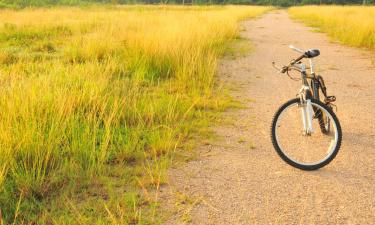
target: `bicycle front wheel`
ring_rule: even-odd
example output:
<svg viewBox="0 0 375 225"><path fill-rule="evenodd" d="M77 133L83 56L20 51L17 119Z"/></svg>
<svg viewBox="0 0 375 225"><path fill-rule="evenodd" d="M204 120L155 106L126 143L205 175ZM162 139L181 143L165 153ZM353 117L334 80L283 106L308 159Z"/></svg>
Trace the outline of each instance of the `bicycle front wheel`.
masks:
<svg viewBox="0 0 375 225"><path fill-rule="evenodd" d="M296 98L289 101L280 107L276 113L273 120L271 130L271 136L274 147L279 155L285 162L294 167L304 170L316 170L330 163L336 156L340 148L342 137L341 127L336 116L330 108L318 100L311 99L311 104L314 109L314 113L324 113L330 121L331 128L324 133L320 132L320 126L319 115L312 115L312 132L306 133L306 125L304 125L303 118L301 113L302 107L307 107L300 104L300 99Z"/></svg>

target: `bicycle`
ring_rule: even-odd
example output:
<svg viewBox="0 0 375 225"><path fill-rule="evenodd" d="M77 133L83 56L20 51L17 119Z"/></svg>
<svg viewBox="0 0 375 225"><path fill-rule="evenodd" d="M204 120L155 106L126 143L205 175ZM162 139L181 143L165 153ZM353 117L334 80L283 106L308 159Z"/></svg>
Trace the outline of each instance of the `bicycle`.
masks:
<svg viewBox="0 0 375 225"><path fill-rule="evenodd" d="M287 163L292 166L302 170L317 170L329 164L336 156L340 148L342 139L342 130L338 119L333 111L335 96L328 96L326 87L323 78L315 73L312 58L319 56L321 52L317 49L313 49L304 51L293 46L288 46L292 49L302 54L301 56L291 61L290 64L279 69L273 61L272 65L282 74L286 73L291 80L302 80L302 86L297 95L297 97L283 104L276 112L273 119L271 129L271 137L274 148L280 157ZM290 75L291 70L297 71L301 74L301 78L296 78ZM301 61L306 58L309 59L310 68L306 67ZM320 133L316 128L318 125Z"/></svg>

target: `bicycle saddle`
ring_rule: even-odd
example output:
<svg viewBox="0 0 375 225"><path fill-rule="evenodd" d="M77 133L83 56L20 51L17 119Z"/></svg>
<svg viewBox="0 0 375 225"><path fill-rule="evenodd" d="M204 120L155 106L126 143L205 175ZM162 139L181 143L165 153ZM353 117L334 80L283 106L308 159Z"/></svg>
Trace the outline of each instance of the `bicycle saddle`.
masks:
<svg viewBox="0 0 375 225"><path fill-rule="evenodd" d="M304 53L307 58L312 58L320 55L320 51L317 49L311 49L309 50Z"/></svg>

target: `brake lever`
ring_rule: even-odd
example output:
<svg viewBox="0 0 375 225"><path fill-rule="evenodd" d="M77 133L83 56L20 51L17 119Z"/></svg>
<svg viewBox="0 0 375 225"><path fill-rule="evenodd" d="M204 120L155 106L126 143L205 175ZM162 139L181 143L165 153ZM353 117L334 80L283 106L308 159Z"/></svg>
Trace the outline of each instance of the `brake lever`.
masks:
<svg viewBox="0 0 375 225"><path fill-rule="evenodd" d="M288 71L290 71L290 66L284 66L281 68L277 67L275 62L272 62L273 67L278 70L279 75L280 74L283 74L287 72Z"/></svg>

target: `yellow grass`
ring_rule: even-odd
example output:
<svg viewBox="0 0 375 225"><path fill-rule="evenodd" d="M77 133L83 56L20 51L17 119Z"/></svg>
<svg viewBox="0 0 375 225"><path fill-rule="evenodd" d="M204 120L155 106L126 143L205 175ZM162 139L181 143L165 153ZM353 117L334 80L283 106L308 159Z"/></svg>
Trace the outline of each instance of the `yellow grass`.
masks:
<svg viewBox="0 0 375 225"><path fill-rule="evenodd" d="M215 70L218 58L225 50L227 43L236 36L239 20L259 15L270 9L266 7L203 7L145 6L111 7L29 9L19 11L5 10L0 11L0 183L0 214L6 222L33 221L39 223L58 221L70 224L99 222L104 224L118 220L127 223L141 222L146 216L137 210L145 205L139 196L135 184L147 189L148 184L159 186L167 163L160 160L182 146L185 140L207 123L207 111L218 111L224 108L222 95L215 96L213 91ZM93 191L97 197L90 197Z"/></svg>
<svg viewBox="0 0 375 225"><path fill-rule="evenodd" d="M295 18L301 20L311 26L317 27L322 31L327 33L336 40L338 40L343 43L351 46L372 48L373 50L375 47L375 7L353 6L304 6L302 7L293 7L289 9L289 13Z"/></svg>

